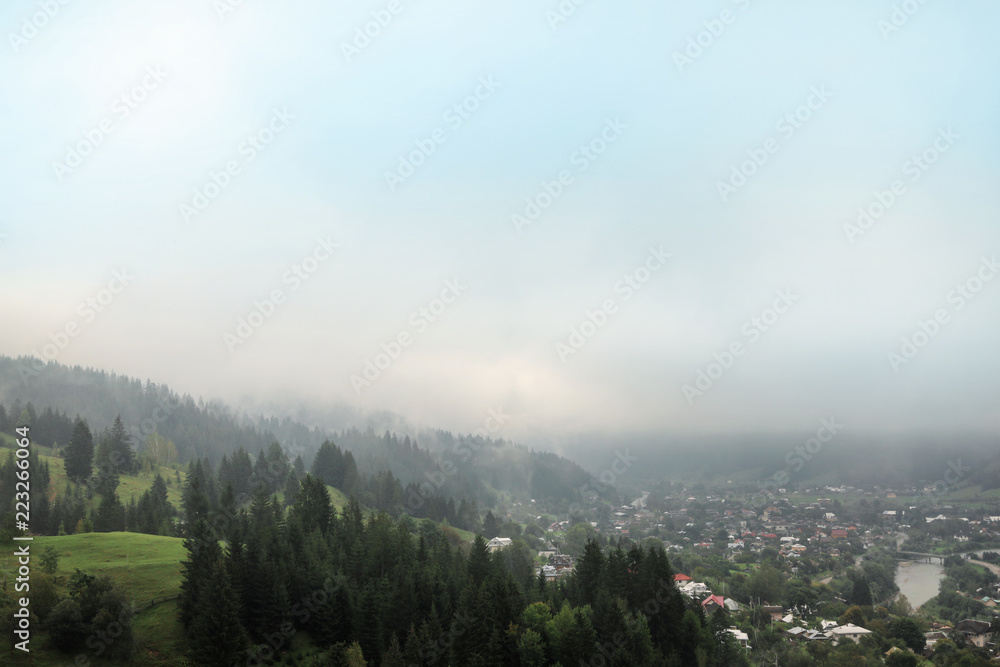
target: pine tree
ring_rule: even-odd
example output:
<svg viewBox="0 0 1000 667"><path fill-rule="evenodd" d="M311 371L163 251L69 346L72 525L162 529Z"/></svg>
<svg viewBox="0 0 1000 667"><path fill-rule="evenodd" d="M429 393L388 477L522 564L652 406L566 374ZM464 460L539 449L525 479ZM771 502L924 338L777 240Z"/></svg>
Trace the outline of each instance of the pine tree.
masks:
<svg viewBox="0 0 1000 667"><path fill-rule="evenodd" d="M182 501L186 522L189 527L193 527L199 519L207 521L211 507L209 488L211 471L206 471L201 461L197 459L189 464L188 478L183 492Z"/></svg>
<svg viewBox="0 0 1000 667"><path fill-rule="evenodd" d="M291 513L301 524L306 533L318 529L325 535L330 527L331 505L330 497L325 484L318 477L308 474L301 483L299 492L292 508Z"/></svg>
<svg viewBox="0 0 1000 667"><path fill-rule="evenodd" d="M283 504L287 507L295 503L297 499L300 489L300 480L298 475L293 469L287 474L283 491Z"/></svg>
<svg viewBox="0 0 1000 667"><path fill-rule="evenodd" d="M848 600L848 604L864 607L871 607L873 603L870 587L866 577L862 575L855 580Z"/></svg>
<svg viewBox="0 0 1000 667"><path fill-rule="evenodd" d="M315 455L311 469L311 473L322 480L327 485L344 490L345 469L343 453L339 447L329 441L324 441Z"/></svg>
<svg viewBox="0 0 1000 667"><path fill-rule="evenodd" d="M408 663L406 661L396 633L392 633L389 646L382 660L380 667L407 667Z"/></svg>
<svg viewBox="0 0 1000 667"><path fill-rule="evenodd" d="M93 520L95 532L108 532L123 531L125 528L125 510L116 493L102 497L101 501Z"/></svg>
<svg viewBox="0 0 1000 667"><path fill-rule="evenodd" d="M136 460L135 453L131 443L131 438L128 434L119 415L115 419L110 429L106 431L98 448L96 460L99 466L108 467L119 472L130 473L136 470Z"/></svg>
<svg viewBox="0 0 1000 667"><path fill-rule="evenodd" d="M188 559L182 563L182 576L180 606L180 616L183 627L189 628L195 617L197 605L216 564L222 558L217 536L208 528L207 517L208 500L203 490L189 486L185 491L185 501L188 519L186 527L187 537L183 544L188 553Z"/></svg>
<svg viewBox="0 0 1000 667"><path fill-rule="evenodd" d="M252 483L255 489L260 488L264 489L268 494L273 493L278 489L275 476L269 469L269 463L265 453L262 449L255 459L252 476Z"/></svg>
<svg viewBox="0 0 1000 667"><path fill-rule="evenodd" d="M581 597L580 604L595 604L598 588L600 584L605 564L605 560L601 549L596 540L590 539L585 545L583 554L577 564L576 571L576 578L580 587Z"/></svg>
<svg viewBox="0 0 1000 667"><path fill-rule="evenodd" d="M170 506L168 499L168 491L166 483L161 475L157 473L150 491L154 506L157 510L165 513L169 512Z"/></svg>
<svg viewBox="0 0 1000 667"><path fill-rule="evenodd" d="M107 498L115 495L120 482L119 474L116 468L109 465L100 468L95 474L93 480L93 485L94 491L103 497Z"/></svg>
<svg viewBox="0 0 1000 667"><path fill-rule="evenodd" d="M93 437L87 423L78 417L74 425L73 434L64 451L65 467L67 477L80 484L91 476L92 466L94 452Z"/></svg>
<svg viewBox="0 0 1000 667"><path fill-rule="evenodd" d="M490 569L490 555L488 550L486 541L482 535L477 535L473 542L469 555L468 566L468 571L471 584L474 587L478 587L485 581Z"/></svg>
<svg viewBox="0 0 1000 667"><path fill-rule="evenodd" d="M202 591L192 621L188 627L188 640L189 656L196 664L213 666L237 664L246 649L248 640L246 632L239 620L239 604L230 582L229 574L220 559L215 561L209 579Z"/></svg>
<svg viewBox="0 0 1000 667"><path fill-rule="evenodd" d="M483 534L488 540L498 536L501 524L493 514L492 511L488 511L483 522Z"/></svg>
<svg viewBox="0 0 1000 667"><path fill-rule="evenodd" d="M404 646L403 653L406 665L424 665L423 652L420 639L415 628L414 624L411 623Z"/></svg>
<svg viewBox="0 0 1000 667"><path fill-rule="evenodd" d="M338 586L329 596L325 603L319 605L315 614L308 620L308 628L311 634L324 645L350 640L352 636L352 619L354 611L346 586Z"/></svg>
<svg viewBox="0 0 1000 667"><path fill-rule="evenodd" d="M21 414L16 427L33 427L37 422L37 416L36 411L32 403L29 401Z"/></svg>

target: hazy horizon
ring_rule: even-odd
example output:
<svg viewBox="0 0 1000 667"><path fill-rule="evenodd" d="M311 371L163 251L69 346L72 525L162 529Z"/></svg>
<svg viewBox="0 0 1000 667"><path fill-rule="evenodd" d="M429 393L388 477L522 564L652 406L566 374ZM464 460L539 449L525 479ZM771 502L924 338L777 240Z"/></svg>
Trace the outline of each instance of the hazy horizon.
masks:
<svg viewBox="0 0 1000 667"><path fill-rule="evenodd" d="M166 6L61 4L40 28L26 29L40 5L20 3L0 7L9 51L0 64L6 209L0 221L1 308L10 315L0 341L2 354L39 356L169 384L174 390L251 409L265 405L394 413L414 424L465 432L479 430L492 409L510 415L497 436L561 450L611 435L807 433L832 416L857 433L1000 433L997 336L1000 313L999 264L1000 84L988 76L1000 63L1000 49L989 33L1000 7L981 1L957 7L929 2L893 25L894 2L793 6L744 0L665 7L646 0L625 6L587 1L561 17L558 3L373 3L338 9L314 0L286 8L245 2L219 14L216 3L181 0Z"/></svg>

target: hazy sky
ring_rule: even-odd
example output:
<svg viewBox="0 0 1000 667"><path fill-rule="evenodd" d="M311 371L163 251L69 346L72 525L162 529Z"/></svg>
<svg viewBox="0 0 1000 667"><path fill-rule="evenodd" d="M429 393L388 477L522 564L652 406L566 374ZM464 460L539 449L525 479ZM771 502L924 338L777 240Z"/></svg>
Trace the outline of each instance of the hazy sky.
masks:
<svg viewBox="0 0 1000 667"><path fill-rule="evenodd" d="M46 353L58 360L170 383L178 391L235 401L342 402L365 409L387 409L430 425L469 431L481 427L492 408L510 415L499 434L532 442L588 433L808 429L830 415L858 430L1000 429L997 334L1000 323L1000 226L1000 45L994 37L1000 9L996 2L785 1L610 2L400 0L356 3L175 0L168 2L17 2L0 6L5 51L0 63L2 353Z"/></svg>

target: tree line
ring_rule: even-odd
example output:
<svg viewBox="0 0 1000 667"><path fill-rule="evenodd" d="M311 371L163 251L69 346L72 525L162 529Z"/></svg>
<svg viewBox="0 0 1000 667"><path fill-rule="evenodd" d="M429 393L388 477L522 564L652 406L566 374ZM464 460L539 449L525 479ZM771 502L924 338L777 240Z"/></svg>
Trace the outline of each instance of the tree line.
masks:
<svg viewBox="0 0 1000 667"><path fill-rule="evenodd" d="M510 547L491 554L482 535L469 544L431 521L418 521L404 514L395 519L382 510L365 512L353 497L340 512L333 506L324 480L308 472L299 482L287 507L259 486L246 506L239 506L232 483L214 491L204 465L188 477L183 500L186 551L179 616L189 638L189 658L198 665L258 664L286 651L294 634L304 632L327 653L314 664L342 664L359 659L382 665L548 665L607 664L630 665L744 665L743 649L731 642L724 614L706 619L698 604L686 601L673 586L673 571L662 547L613 546L605 553L595 541L589 541L574 574L552 583L535 574L531 551L519 539Z"/></svg>
<svg viewBox="0 0 1000 667"><path fill-rule="evenodd" d="M421 432L422 445L408 435L378 434L371 428L332 430L310 428L295 420L259 417L254 419L221 403L179 395L164 385L88 368L72 367L25 357L13 358L0 355L0 387L8 387L6 397L28 402L35 441L46 446L65 446L72 434L73 422L66 414L79 414L98 433L120 418L137 449L146 447L154 434L174 446L176 462L183 464L206 457L217 467L223 458L241 448L255 454L277 440L309 461L327 439L352 452L358 472L370 478L389 471L404 489L403 502L436 516L448 515L447 500L452 497L457 504L463 498L482 507L496 505L498 492L545 501L558 513L581 501L581 489L595 488L594 478L572 461L549 453L537 452L485 435L464 435L441 431ZM5 410L11 420L26 406L18 402ZM34 406L54 406L36 413ZM611 499L611 491L597 485ZM376 492L372 506L379 502ZM463 514L456 507L454 516ZM4 420L0 413L0 432Z"/></svg>

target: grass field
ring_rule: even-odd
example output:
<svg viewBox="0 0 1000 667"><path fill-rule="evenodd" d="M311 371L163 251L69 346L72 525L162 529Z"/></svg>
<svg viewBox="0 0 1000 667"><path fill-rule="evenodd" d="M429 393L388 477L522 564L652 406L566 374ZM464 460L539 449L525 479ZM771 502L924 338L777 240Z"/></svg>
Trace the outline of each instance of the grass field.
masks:
<svg viewBox="0 0 1000 667"><path fill-rule="evenodd" d="M107 575L119 582L135 608L141 610L132 621L138 650L132 665L166 667L183 665L184 635L178 619L178 599L173 599L180 591L182 567L180 563L188 557L182 539L125 532L85 533L61 536L36 536L30 544L33 572L39 569L38 556L50 545L60 557L55 579L60 596L66 595L68 579L78 569L97 575ZM115 664L99 657L90 649L78 655L64 655L52 647L42 628L32 627L31 654L12 651L9 641L0 638L0 665L35 665L42 666L85 665L103 667ZM32 443L32 448L50 468L50 500L64 493L68 482L63 461L52 449ZM152 487L156 472L121 476L117 493L124 504ZM23 543L0 543L0 583L12 588L11 574L18 570L14 550ZM287 664L299 664L305 657L319 652L305 632L298 632L291 639ZM168 481L168 499L179 511L185 474L174 469L161 467L158 472ZM332 505L340 512L348 505L349 498L339 489L327 487ZM16 445L11 437L0 434L0 457L7 458L4 449L13 449ZM471 542L475 534L459 529L454 529L464 541ZM87 503L88 509L95 509L101 499L96 495Z"/></svg>
<svg viewBox="0 0 1000 667"><path fill-rule="evenodd" d="M346 507L349 501L349 497L341 491L331 486L326 486L327 489L330 495L331 505L333 506L340 512Z"/></svg>
<svg viewBox="0 0 1000 667"><path fill-rule="evenodd" d="M36 537L31 544L32 554L39 554L48 546L54 547L60 558L56 576L63 594L68 577L78 568L94 574L107 574L121 584L136 607L145 607L154 599L175 595L179 592L181 580L181 561L187 557L181 539L132 533L88 533L68 536ZM141 646L135 665L179 665L183 637L177 618L177 600L170 600L145 609L134 619L134 627ZM0 664L73 665L73 659L48 647L47 637L35 633L31 643L31 663L19 656L9 657L9 644L0 641ZM0 572L5 574L16 571L13 542L0 545ZM87 661L79 664L101 665L110 664L91 654L84 654Z"/></svg>
<svg viewBox="0 0 1000 667"><path fill-rule="evenodd" d="M185 650L183 631L178 619L178 600L171 600L151 607L139 614L133 621L133 632L139 646L136 663L140 665L180 665L182 656Z"/></svg>
<svg viewBox="0 0 1000 667"><path fill-rule="evenodd" d="M144 606L153 599L178 593L181 579L181 563L186 557L182 539L133 533L113 532L109 533L86 533L64 536L37 536L31 544L32 554L40 554L48 546L54 547L59 557L59 565L56 576L65 580L78 568L96 574L107 574L121 583L136 606ZM0 571L6 573L15 571L14 544L7 543L0 556Z"/></svg>
<svg viewBox="0 0 1000 667"><path fill-rule="evenodd" d="M122 502L127 505L133 497L138 501L142 493L152 488L157 472L167 481L168 499L175 507L179 508L182 495L183 481L186 477L185 471L161 466L151 472L140 472L135 475L121 475L117 493ZM48 464L50 475L49 497L51 501L56 494L63 495L68 481L66 476L63 458L54 456L51 448L32 443L31 448L39 455L39 460ZM0 434L0 449L15 449L14 439L6 434ZM99 503L99 498L94 497L88 505L88 509L96 508ZM6 457L6 453L0 451L0 456Z"/></svg>

